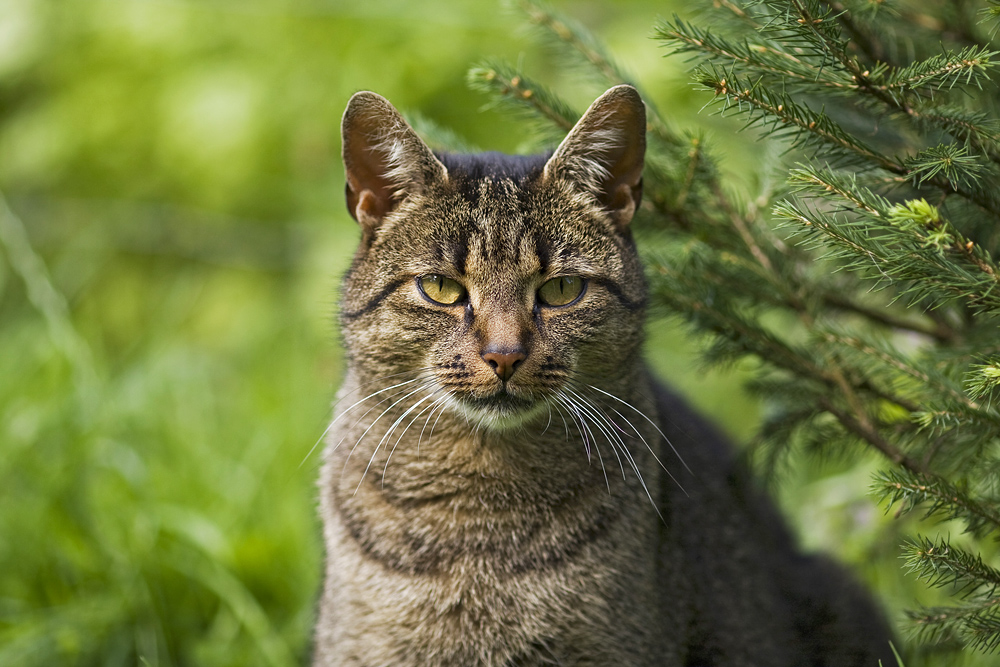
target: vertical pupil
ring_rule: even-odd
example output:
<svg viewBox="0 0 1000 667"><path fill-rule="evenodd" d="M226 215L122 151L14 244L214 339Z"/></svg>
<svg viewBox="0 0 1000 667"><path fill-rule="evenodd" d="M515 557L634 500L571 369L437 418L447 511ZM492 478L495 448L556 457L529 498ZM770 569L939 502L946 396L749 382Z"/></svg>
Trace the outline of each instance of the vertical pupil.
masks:
<svg viewBox="0 0 1000 667"><path fill-rule="evenodd" d="M440 276L437 276L438 290L439 292L443 292L444 279Z"/></svg>

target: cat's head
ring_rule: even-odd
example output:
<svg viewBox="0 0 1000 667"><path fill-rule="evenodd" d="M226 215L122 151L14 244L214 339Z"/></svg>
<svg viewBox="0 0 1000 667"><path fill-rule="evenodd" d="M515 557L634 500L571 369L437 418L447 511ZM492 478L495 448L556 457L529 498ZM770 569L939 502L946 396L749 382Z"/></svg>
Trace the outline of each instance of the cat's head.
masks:
<svg viewBox="0 0 1000 667"><path fill-rule="evenodd" d="M544 417L553 407L570 410L578 395L626 381L636 371L645 301L645 285L628 226L640 202L646 126L644 105L634 88L624 85L610 89L595 102L550 156L435 155L385 98L366 91L353 96L345 113L342 127L348 210L361 226L362 241L344 283L340 317L351 366L361 381L387 384L410 381L425 394L426 403L459 412L485 427L502 429Z"/></svg>

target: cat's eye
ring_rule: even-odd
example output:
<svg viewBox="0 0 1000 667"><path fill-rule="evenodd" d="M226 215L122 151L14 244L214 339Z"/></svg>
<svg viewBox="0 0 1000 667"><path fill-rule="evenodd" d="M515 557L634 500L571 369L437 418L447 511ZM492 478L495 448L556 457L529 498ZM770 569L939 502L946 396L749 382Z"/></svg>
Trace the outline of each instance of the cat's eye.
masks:
<svg viewBox="0 0 1000 667"><path fill-rule="evenodd" d="M423 295L432 302L442 305L453 305L465 298L466 294L464 287L454 280L438 274L428 274L418 278L418 285Z"/></svg>
<svg viewBox="0 0 1000 667"><path fill-rule="evenodd" d="M549 280L542 285L538 291L538 298L542 304L550 306L563 306L571 304L582 296L586 283L583 278L576 276L564 276Z"/></svg>

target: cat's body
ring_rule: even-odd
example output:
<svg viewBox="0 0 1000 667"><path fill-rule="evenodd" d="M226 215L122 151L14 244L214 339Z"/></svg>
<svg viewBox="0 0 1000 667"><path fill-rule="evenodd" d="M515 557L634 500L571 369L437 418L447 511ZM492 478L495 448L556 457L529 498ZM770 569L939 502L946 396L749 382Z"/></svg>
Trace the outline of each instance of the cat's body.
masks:
<svg viewBox="0 0 1000 667"><path fill-rule="evenodd" d="M838 570L824 561L797 556L773 510L743 480L723 439L650 378L640 355L646 291L628 226L640 197L645 115L635 90L620 85L597 101L552 157L434 156L384 99L368 92L355 95L343 119L349 208L362 227L363 240L345 282L341 316L349 363L319 485L328 565L316 636L315 665L831 665L873 665L888 653L888 632L872 606Z"/></svg>

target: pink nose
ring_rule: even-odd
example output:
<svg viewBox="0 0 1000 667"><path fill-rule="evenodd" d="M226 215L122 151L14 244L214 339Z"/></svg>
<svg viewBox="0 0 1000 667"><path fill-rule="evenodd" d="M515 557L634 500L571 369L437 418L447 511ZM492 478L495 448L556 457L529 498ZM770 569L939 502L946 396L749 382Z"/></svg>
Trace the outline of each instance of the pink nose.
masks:
<svg viewBox="0 0 1000 667"><path fill-rule="evenodd" d="M506 382L514 373L526 356L523 350L519 349L512 350L490 350L484 351L481 355L486 362L502 380Z"/></svg>

